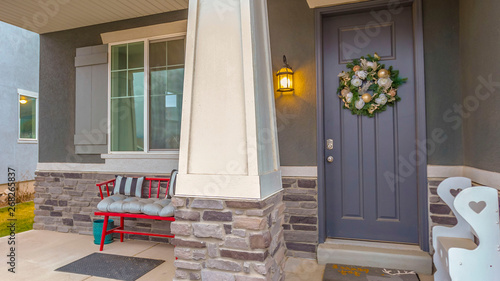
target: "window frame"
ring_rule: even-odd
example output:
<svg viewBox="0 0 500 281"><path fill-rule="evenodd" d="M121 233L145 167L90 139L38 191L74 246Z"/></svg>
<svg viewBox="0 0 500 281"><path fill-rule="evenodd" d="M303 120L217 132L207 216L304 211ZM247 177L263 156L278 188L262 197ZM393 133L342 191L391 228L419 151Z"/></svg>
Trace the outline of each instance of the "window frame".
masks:
<svg viewBox="0 0 500 281"><path fill-rule="evenodd" d="M30 144L37 144L39 139L39 94L35 92L30 91L21 89L17 89L17 101L16 99L17 107L17 114L18 124L17 128L18 132L17 137L17 142L19 143ZM36 110L35 117L36 121L35 128L36 132L35 133L35 139L27 138L21 138L20 133L21 135L21 120L20 115L21 113L19 100L21 99L21 96L25 96L33 98L35 98L35 106Z"/></svg>
<svg viewBox="0 0 500 281"><path fill-rule="evenodd" d="M129 40L113 42L108 44L108 113L107 131L108 135L107 139L108 143L108 154L118 155L162 155L176 158L179 154L179 149L153 150L151 152L149 143L150 139L149 133L150 133L149 127L150 121L150 102L149 91L150 87L149 82L150 78L149 49L149 45L151 41L158 41L165 40L167 41L180 39L184 39L184 44L186 44L186 39L187 32L180 32L165 35L133 39ZM135 43L138 42L144 42L144 121L144 151L111 151L111 94L112 96L111 89L111 66L112 68L111 60L112 56L111 51L113 46L131 43Z"/></svg>

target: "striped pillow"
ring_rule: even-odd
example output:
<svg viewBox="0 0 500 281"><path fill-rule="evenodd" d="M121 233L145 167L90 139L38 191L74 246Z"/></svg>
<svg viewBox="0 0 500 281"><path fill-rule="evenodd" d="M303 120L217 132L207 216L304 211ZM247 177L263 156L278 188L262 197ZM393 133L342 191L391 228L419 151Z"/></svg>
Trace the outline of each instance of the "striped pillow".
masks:
<svg viewBox="0 0 500 281"><path fill-rule="evenodd" d="M129 178L120 176L116 176L116 178L113 195L114 194L119 194L138 197L141 197L142 191L142 185L145 178L146 177L133 178Z"/></svg>

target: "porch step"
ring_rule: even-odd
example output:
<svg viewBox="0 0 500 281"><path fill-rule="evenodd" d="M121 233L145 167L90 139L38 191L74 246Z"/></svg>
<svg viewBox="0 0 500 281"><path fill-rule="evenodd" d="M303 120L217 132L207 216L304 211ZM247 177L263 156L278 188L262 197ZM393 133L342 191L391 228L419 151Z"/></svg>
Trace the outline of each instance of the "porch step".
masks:
<svg viewBox="0 0 500 281"><path fill-rule="evenodd" d="M417 246L400 244L373 242L333 239L328 239L325 243L319 245L317 252L318 264L324 264L331 263L373 267L406 270L412 270L417 273L431 275L432 273L432 259L430 255L422 250Z"/></svg>

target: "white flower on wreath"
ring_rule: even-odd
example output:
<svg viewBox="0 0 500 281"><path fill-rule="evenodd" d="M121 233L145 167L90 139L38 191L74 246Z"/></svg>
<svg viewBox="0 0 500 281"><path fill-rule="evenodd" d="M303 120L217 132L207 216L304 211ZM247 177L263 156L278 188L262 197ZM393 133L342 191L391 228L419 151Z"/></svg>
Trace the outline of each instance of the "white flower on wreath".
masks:
<svg viewBox="0 0 500 281"><path fill-rule="evenodd" d="M347 103L351 103L353 98L353 94L354 93L350 92L346 95L346 101Z"/></svg>
<svg viewBox="0 0 500 281"><path fill-rule="evenodd" d="M356 77L357 78L355 78L351 80L351 84L356 87L358 87L362 85L362 80Z"/></svg>
<svg viewBox="0 0 500 281"><path fill-rule="evenodd" d="M368 72L363 70L359 70L361 71L357 71L356 74L357 77L363 80L365 80L368 74Z"/></svg>
<svg viewBox="0 0 500 281"><path fill-rule="evenodd" d="M384 88L386 89L390 87L391 87L393 81L389 78L379 78L377 82L379 86Z"/></svg>
<svg viewBox="0 0 500 281"><path fill-rule="evenodd" d="M388 100L386 95L384 94L380 94L379 97L378 96L375 100L375 104L376 103L380 105L384 105L386 104Z"/></svg>
<svg viewBox="0 0 500 281"><path fill-rule="evenodd" d="M361 67L365 70L369 70L367 69L372 68L372 70L376 70L378 66L377 62L374 62L368 61L365 59L361 59L361 64L360 62Z"/></svg>
<svg viewBox="0 0 500 281"><path fill-rule="evenodd" d="M358 99L355 103L355 107L359 110L360 110L364 107L365 103L362 99Z"/></svg>
<svg viewBox="0 0 500 281"><path fill-rule="evenodd" d="M374 70L376 70L378 66L377 62L367 62L367 67L370 67Z"/></svg>

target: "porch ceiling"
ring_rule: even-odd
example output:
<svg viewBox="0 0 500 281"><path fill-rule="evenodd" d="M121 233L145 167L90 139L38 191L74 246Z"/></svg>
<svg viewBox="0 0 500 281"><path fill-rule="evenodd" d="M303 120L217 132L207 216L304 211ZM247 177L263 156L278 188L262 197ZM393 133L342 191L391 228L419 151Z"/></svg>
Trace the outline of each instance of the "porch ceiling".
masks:
<svg viewBox="0 0 500 281"><path fill-rule="evenodd" d="M18 1L0 0L0 20L8 23L40 34L70 29L104 23L156 14L188 8L188 0L108 0L104 1L100 0L47 0L43 1L35 0L26 0Z"/></svg>

